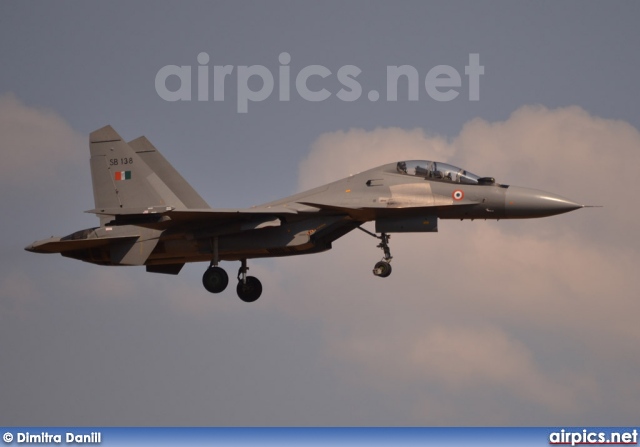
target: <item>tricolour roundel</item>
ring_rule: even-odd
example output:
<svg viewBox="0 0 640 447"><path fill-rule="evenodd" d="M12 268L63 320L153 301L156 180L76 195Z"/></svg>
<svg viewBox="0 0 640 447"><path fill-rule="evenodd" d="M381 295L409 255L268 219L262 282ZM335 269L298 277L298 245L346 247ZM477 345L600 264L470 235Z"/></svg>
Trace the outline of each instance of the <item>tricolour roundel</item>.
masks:
<svg viewBox="0 0 640 447"><path fill-rule="evenodd" d="M462 200L464 197L464 192L461 190L454 190L452 194L453 199L457 201Z"/></svg>

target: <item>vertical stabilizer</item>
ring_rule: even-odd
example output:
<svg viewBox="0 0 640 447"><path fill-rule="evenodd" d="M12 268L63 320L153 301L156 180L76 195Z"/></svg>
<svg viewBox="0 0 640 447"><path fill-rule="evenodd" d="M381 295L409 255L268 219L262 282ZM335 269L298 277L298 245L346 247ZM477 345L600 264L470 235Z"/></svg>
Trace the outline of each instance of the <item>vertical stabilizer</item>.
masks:
<svg viewBox="0 0 640 447"><path fill-rule="evenodd" d="M146 137L142 136L128 143L128 144L159 177L184 204L187 208L194 209L203 209L210 208L208 204L151 143Z"/></svg>
<svg viewBox="0 0 640 447"><path fill-rule="evenodd" d="M95 205L96 210L113 209L126 209L170 206L176 208L185 208L185 204L180 199L167 185L145 162L120 136L111 126L107 126L90 133L91 170Z"/></svg>

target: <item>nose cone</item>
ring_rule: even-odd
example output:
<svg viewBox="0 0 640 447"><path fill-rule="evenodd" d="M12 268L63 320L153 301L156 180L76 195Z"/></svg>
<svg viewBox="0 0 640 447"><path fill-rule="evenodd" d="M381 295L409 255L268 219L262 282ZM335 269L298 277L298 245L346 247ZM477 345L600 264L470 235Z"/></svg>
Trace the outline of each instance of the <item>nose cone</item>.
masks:
<svg viewBox="0 0 640 447"><path fill-rule="evenodd" d="M543 191L513 186L510 186L506 192L505 202L506 218L533 218L550 216L565 213L582 207L584 206L563 197Z"/></svg>

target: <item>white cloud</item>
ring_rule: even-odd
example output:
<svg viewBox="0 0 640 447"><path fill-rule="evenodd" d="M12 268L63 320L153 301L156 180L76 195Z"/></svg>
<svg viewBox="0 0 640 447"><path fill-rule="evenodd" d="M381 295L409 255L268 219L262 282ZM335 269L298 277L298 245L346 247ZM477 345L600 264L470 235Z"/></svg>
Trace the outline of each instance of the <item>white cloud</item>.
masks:
<svg viewBox="0 0 640 447"><path fill-rule="evenodd" d="M389 279L374 278L370 269L382 255L374 239L357 231L338 241L330 253L251 264L251 273L261 278L266 292L258 302L248 306L233 296L233 273L228 291L222 296L211 296L202 290L198 276L187 268L178 278L147 274L140 268L70 267L66 260L57 264L56 273L40 269L37 275L24 275L17 267L0 276L0 293L7 318L21 318L55 294L77 298L96 293L98 302L120 299L123 310L150 292L154 306L179 312L185 321L202 321L270 309L259 317L279 311L292 321L308 323L323 334L324 363L332 363L336 382L349 383L389 397L395 407L409 407L413 415L407 424L549 424L580 423L625 425L640 410L637 378L640 331L635 320L640 311L639 288L640 245L635 237L635 170L639 164L640 133L627 123L596 118L576 107L555 110L524 106L503 122L470 121L456 138L429 135L420 129L352 130L321 135L300 167L300 189L316 186L382 164L402 159L431 159L451 162L482 175L494 175L499 181L549 190L579 201L606 205L604 209L582 210L552 218L513 222L440 221L440 234L393 235L391 243L394 271ZM32 184L58 192L48 181L70 167L78 167L87 175L86 140L53 113L26 106L11 96L0 97L0 130L8 139L7 162L1 170L3 187L24 187Z"/></svg>
<svg viewBox="0 0 640 447"><path fill-rule="evenodd" d="M356 232L334 243L334 251L295 262L279 261L281 268L300 281L283 286L295 290L282 308L296 316L321 321L325 326L329 354L353 366L344 373L375 389L398 395L408 387L439 391L419 393L415 413L427 418L420 423L442 423L448 413L450 423L472 424L487 422L481 416L466 414L462 405L480 408L498 395L515 399L519 406L490 422L528 424L526 407L533 406L548 416L537 423L588 421L600 424L603 415L621 423L632 405L622 388L640 397L630 370L640 368L635 352L640 336L635 319L640 312L640 280L635 272L640 256L635 230L635 171L640 164L640 133L627 123L594 117L578 107L550 110L536 105L518 109L505 122L491 123L478 119L467 124L455 139L426 135L422 130L376 129L370 132L358 129L321 135L300 167L300 189L325 183L382 164L403 159L428 159L452 162L481 175L494 175L498 181L551 191L582 202L603 204L606 208L580 210L558 217L514 222L440 221L440 234L394 236L391 242L394 272L386 281L372 276L369 270L381 255L374 239ZM433 409L433 402L443 402L444 413ZM600 409L592 409L601 396L606 396ZM613 385L612 376L629 382ZM477 394L484 387L495 392ZM445 402L447 397L467 398Z"/></svg>
<svg viewBox="0 0 640 447"><path fill-rule="evenodd" d="M384 382L393 383L404 382L421 389L420 383L444 390L448 395L463 396L483 387L503 388L522 402L528 402L541 405L555 414L562 414L578 411L585 397L585 384L593 385L593 381L585 377L575 376L558 378L541 371L530 350L512 335L494 326L473 327L469 326L443 325L433 322L420 329L416 328L409 333L402 332L402 337L385 335L374 342L366 338L349 340L352 344L342 346L345 356L354 356L368 366L363 370L384 374L384 380L380 380L374 385L384 387ZM423 393L423 399L429 399L429 393ZM590 389L591 397L598 390Z"/></svg>
<svg viewBox="0 0 640 447"><path fill-rule="evenodd" d="M3 186L18 186L27 187L42 185L47 187L47 181L63 174L67 177L73 176L76 169L86 169L87 139L75 131L55 112L40 108L27 106L10 93L0 97L0 134L3 140L2 149L3 162L0 166L0 181Z"/></svg>
<svg viewBox="0 0 640 447"><path fill-rule="evenodd" d="M429 136L421 129L405 130L398 128L385 128L368 132L362 129L352 129L347 132L340 131L322 134L314 143L308 156L300 165L300 178L299 185L301 189L308 189L352 175L375 166L403 159L422 159L427 152L431 157L448 158L451 148L443 137Z"/></svg>

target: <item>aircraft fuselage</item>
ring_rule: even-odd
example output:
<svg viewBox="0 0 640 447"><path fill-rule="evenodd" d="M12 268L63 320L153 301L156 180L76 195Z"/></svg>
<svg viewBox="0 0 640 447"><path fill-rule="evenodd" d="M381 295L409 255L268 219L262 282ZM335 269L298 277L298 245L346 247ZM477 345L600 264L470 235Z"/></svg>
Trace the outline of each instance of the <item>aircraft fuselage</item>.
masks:
<svg viewBox="0 0 640 447"><path fill-rule="evenodd" d="M515 219L545 217L574 210L583 206L557 195L538 190L499 184L491 177L480 177L463 169L445 163L422 160L411 160L388 164L267 204L243 209L212 209L145 137L126 143L109 125L91 133L91 168L95 202L92 212L100 217L100 226L76 232L61 238L51 238L31 244L25 250L40 253L59 253L64 256L100 265L145 265L149 272L177 274L186 262L211 262L202 282L210 292L219 293L228 285L228 275L217 265L221 261L241 260L238 293L244 301L253 301L261 295L261 283L255 278L246 276L247 259L316 253L330 249L334 241L357 228L377 238L384 255L373 271L376 276L385 277L391 273L388 233L411 232L438 232L438 219ZM375 222L375 234L361 227L368 222Z"/></svg>

